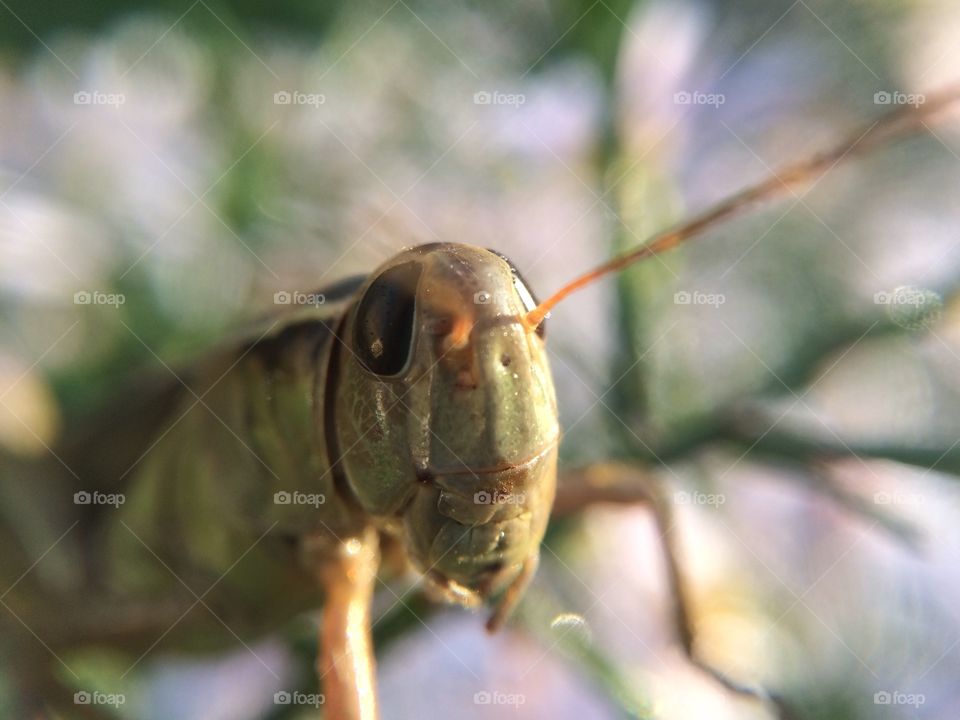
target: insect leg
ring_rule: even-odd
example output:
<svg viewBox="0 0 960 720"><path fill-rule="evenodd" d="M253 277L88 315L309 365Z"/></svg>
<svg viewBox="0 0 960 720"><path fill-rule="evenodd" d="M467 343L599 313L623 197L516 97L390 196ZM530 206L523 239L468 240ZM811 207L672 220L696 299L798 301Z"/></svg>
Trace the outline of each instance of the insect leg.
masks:
<svg viewBox="0 0 960 720"><path fill-rule="evenodd" d="M771 695L762 689L748 686L733 679L698 656L695 646L695 634L691 620L690 605L677 559L677 545L670 502L664 494L662 480L653 473L635 466L619 463L599 463L563 476L558 484L555 514L568 514L595 503L633 504L640 503L647 505L652 512L660 541L672 606L672 619L682 648L689 662L708 675L729 691L758 700L768 707L782 720L787 720L793 716L781 699Z"/></svg>
<svg viewBox="0 0 960 720"><path fill-rule="evenodd" d="M378 715L375 682L375 664L371 633L371 603L379 565L379 536L374 528L366 528L361 534L338 543L331 553L327 539L317 537L314 549L307 543L308 551L314 550L316 574L325 596L320 633L320 652L317 665L318 676L325 696L325 717L331 720L376 720Z"/></svg>
<svg viewBox="0 0 960 720"><path fill-rule="evenodd" d="M507 588L486 624L487 631L493 633L499 630L517 605L535 575L539 562L539 552L535 552L525 560L520 572Z"/></svg>

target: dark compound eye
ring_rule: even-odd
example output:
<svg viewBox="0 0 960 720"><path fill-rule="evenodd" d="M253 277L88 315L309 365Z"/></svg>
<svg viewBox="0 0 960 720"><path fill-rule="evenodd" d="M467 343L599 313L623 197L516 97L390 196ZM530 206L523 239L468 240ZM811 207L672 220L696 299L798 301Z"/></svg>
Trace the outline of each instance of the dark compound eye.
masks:
<svg viewBox="0 0 960 720"><path fill-rule="evenodd" d="M495 250L489 250L506 262L510 267L513 277L513 281L515 290L520 297L526 311L529 312L535 308L539 303L539 301L530 289L523 277L511 261L507 257ZM545 321L542 321L537 327L536 332L539 337L544 338L545 334Z"/></svg>
<svg viewBox="0 0 960 720"><path fill-rule="evenodd" d="M409 262L388 269L373 281L360 300L356 313L354 342L357 355L363 364L369 371L382 376L398 375L406 366L411 354L414 329L416 292L422 269L419 263Z"/></svg>

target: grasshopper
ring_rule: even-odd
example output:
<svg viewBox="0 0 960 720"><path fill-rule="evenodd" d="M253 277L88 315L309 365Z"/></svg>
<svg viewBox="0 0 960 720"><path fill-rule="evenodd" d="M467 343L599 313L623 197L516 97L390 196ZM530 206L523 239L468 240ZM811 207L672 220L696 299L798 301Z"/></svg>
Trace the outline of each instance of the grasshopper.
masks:
<svg viewBox="0 0 960 720"><path fill-rule="evenodd" d="M569 294L609 273L677 246L752 205L807 184L844 159L917 129L960 97L951 91L884 117L835 148L791 167L576 279L540 304L511 261L493 251L456 243L436 243L403 250L366 277L344 281L322 292L325 301L274 317L262 330L158 382L138 382L97 417L69 434L42 462L5 458L0 510L3 651L14 656L21 717L38 717L70 705L69 693L55 682L49 666L60 650L101 644L126 648L141 659L156 647L201 650L268 633L290 618L323 605L317 675L324 691L326 716L338 720L372 719L378 716L370 631L372 601L382 557L400 557L418 571L433 598L467 607L492 606L488 629L501 627L531 581L557 492L557 450L560 436L555 389L547 359L545 327L549 311ZM642 501L651 505L661 529L679 636L687 656L730 690L756 696L784 716L780 702L734 681L697 659L669 529L668 506L643 472L613 465L568 475L559 485L558 511L597 501ZM76 704L70 712L96 716L94 707ZM74 518L66 529L50 518Z"/></svg>

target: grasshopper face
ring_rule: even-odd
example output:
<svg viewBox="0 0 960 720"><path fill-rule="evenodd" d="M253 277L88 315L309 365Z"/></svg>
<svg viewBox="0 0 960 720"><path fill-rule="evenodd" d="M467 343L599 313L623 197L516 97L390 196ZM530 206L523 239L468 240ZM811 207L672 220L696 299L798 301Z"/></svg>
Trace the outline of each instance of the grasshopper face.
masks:
<svg viewBox="0 0 960 720"><path fill-rule="evenodd" d="M554 387L546 356L542 327L532 332L519 319L535 305L531 295L509 263L496 253L470 246L444 243L424 246L401 253L377 270L358 295L359 299L344 321L336 434L347 482L366 511L403 536L413 562L450 599L469 604L483 598L516 576L522 564L538 552L552 505L556 479L556 448L559 432Z"/></svg>

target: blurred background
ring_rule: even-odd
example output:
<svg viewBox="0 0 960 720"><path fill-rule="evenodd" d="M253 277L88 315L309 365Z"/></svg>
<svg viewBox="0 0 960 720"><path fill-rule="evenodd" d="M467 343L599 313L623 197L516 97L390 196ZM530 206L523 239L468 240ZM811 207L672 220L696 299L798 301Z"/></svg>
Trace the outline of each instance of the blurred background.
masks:
<svg viewBox="0 0 960 720"><path fill-rule="evenodd" d="M890 109L960 80L960 10L950 1L668 0L260 3L222 0L62 3L0 0L0 444L6 454L41 455L65 427L104 400L123 371L193 358L272 307L274 292L311 289L371 269L403 247L430 241L467 242L504 251L542 298L575 274L793 161L828 147ZM945 121L912 138L832 169L804 198L790 196L716 229L687 247L602 282L559 306L547 324L561 411L564 469L612 459L642 463L663 478L673 503L701 653L735 677L785 694L801 718L953 718L960 699L960 498L955 473L960 473L959 124ZM377 598L375 631L384 718L764 718L765 711L724 691L683 659L672 627L656 531L644 507L592 507L555 522L546 539L540 571L512 626L487 638L480 615L429 606L405 580ZM149 655L129 674L129 660L103 652L64 656L63 680L78 689L124 694L125 704L105 710L118 719L315 717L313 709L274 703L275 691L312 689L313 626L306 620L226 655L177 658ZM9 701L8 673L0 667L0 709Z"/></svg>

